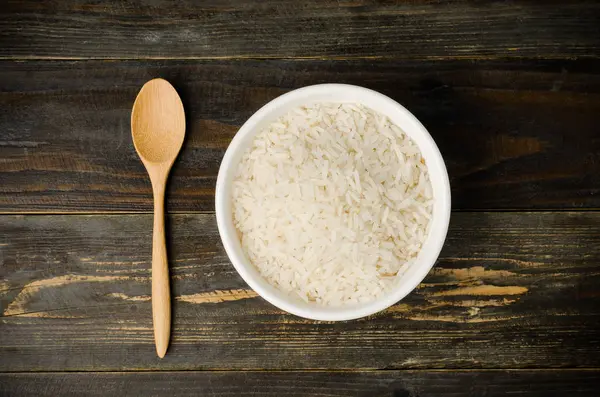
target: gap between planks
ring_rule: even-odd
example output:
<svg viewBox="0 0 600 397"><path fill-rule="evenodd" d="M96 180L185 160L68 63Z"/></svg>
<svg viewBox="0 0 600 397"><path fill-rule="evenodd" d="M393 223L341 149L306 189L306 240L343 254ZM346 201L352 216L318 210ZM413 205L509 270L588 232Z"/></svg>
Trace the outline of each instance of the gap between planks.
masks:
<svg viewBox="0 0 600 397"><path fill-rule="evenodd" d="M129 216L142 215L153 215L153 211L84 211L80 212L68 211L57 211L29 212L25 211L17 212L12 212L0 211L0 216L110 216L125 215ZM452 209L452 213L519 213L593 213L600 212L600 208L577 208L541 208L529 209L525 208L517 209ZM166 215L215 215L216 211L175 211L165 212Z"/></svg>
<svg viewBox="0 0 600 397"><path fill-rule="evenodd" d="M189 373L295 373L378 373L376 372L387 373L393 372L402 373L469 373L492 372L600 372L600 367L567 367L563 368L488 368L476 369L472 368L458 369L401 369L367 368L329 369L258 369L254 368L250 369L187 369L175 370L137 369L126 369L117 371L111 370L89 370L91 371L79 370L49 371L38 370L26 371L0 371L0 375L5 374L21 375L32 374L100 374L154 373L168 374Z"/></svg>
<svg viewBox="0 0 600 397"><path fill-rule="evenodd" d="M0 56L0 61L147 61L158 60L181 61L191 60L202 61L256 61L271 60L294 61L358 61L363 60L402 61L442 61L461 60L465 61L520 60L596 60L600 59L600 55L557 56L553 55L520 56L470 55L436 56L423 56L413 57L407 56L401 57L396 55L392 56L293 56L295 57L275 56L234 55L236 56L210 56L206 57L198 56L175 56L171 57L165 56L125 57L78 57L74 56L70 57L46 56Z"/></svg>

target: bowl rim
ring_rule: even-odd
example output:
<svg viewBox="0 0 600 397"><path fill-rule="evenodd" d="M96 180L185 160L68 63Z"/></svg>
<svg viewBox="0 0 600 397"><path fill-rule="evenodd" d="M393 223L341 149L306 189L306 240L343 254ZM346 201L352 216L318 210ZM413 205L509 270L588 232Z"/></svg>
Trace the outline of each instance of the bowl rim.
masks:
<svg viewBox="0 0 600 397"><path fill-rule="evenodd" d="M428 131L413 114L400 104L387 96L376 91L355 85L330 83L307 86L290 91L270 101L253 114L240 128L228 146L219 168L215 192L215 207L218 229L225 250L236 271L253 290L273 305L292 314L309 319L327 321L342 321L355 319L371 315L386 309L404 298L419 285L436 263L445 241L449 225L451 210L450 184L445 164L438 148ZM232 220L227 215L227 206L231 207L231 198L226 196L227 179L237 163L233 164L236 155L248 146L243 147L243 140L258 132L256 127L273 113L280 112L300 99L307 99L306 103L311 103L310 98L322 96L335 91L348 93L352 97L368 98L359 102L379 113L383 113L389 118L393 117L369 105L373 101L393 110L412 124L412 131L408 135L414 140L414 134L420 134L419 138L428 148L427 162L431 181L432 175L430 165L434 164L437 180L442 185L433 188L435 197L434 212L427 237L415 262L408 271L414 273L406 280L402 279L395 288L373 301L358 306L348 305L333 307L295 303L294 299L272 286L266 287L267 281L248 267L254 267L234 246L234 239L239 242ZM424 152L422 145L418 144L420 151ZM406 125L398 125L405 131ZM322 100L314 100L311 102L325 102ZM333 100L330 102L345 102ZM423 251L427 245L427 252ZM347 101L353 103L358 101Z"/></svg>

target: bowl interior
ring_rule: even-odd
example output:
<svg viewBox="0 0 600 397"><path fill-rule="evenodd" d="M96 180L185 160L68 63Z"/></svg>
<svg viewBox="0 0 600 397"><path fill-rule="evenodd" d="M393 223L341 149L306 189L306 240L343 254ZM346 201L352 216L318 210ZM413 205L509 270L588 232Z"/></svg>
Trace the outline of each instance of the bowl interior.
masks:
<svg viewBox="0 0 600 397"><path fill-rule="evenodd" d="M408 294L422 281L436 261L446 236L450 213L450 193L447 173L443 160L435 143L424 127L410 112L393 100L377 92L360 87L340 84L323 84L299 89L278 97L259 110L241 127L228 148L220 167L216 190L216 209L218 226L227 254L239 273L249 285L265 299L276 306L291 313L310 319L336 321L362 317L387 308ZM237 164L257 133L294 108L318 102L339 102L360 103L386 116L409 136L418 146L427 165L433 192L434 201L432 219L426 240L413 265L397 277L393 290L377 300L363 304L328 307L307 303L296 297L290 296L269 284L249 261L240 243L233 222L231 196L231 187Z"/></svg>

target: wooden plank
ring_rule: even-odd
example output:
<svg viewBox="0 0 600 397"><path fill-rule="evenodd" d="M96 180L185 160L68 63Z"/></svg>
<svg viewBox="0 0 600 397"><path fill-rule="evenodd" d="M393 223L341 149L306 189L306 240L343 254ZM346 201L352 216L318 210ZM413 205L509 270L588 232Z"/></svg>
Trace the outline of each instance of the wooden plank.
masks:
<svg viewBox="0 0 600 397"><path fill-rule="evenodd" d="M167 199L169 211L205 211L214 209L214 186L219 164L225 149L240 125L266 102L292 89L316 83L337 82L356 84L379 90L404 104L425 124L439 145L450 172L454 209L533 209L600 208L600 142L598 131L598 115L600 111L600 61L485 61L475 62L317 61L255 61L193 62L180 61L128 62L87 61L75 62L4 62L0 65L0 212L45 212L152 211L151 190L145 170L134 152L130 135L130 108L141 85L151 77L162 76L173 82L183 98L188 118L187 139L173 171Z"/></svg>
<svg viewBox="0 0 600 397"><path fill-rule="evenodd" d="M247 372L165 372L117 373L30 373L0 374L0 396L54 396L58 395L93 396L187 396L209 395L214 396L294 396L362 397L367 396L412 397L482 396L491 397L517 394L521 395L547 397L570 397L596 396L600 381L600 370L522 370L518 371L399 371L337 372Z"/></svg>
<svg viewBox="0 0 600 397"><path fill-rule="evenodd" d="M98 58L152 58L307 57L393 57L406 59L489 58L517 57L553 58L600 57L598 22L600 18L600 4L591 0L567 1L537 1L519 0L507 2L437 1L353 1L287 0L246 2L222 0L208 2L182 1L127 3L116 0L89 3L78 0L47 2L31 0L13 0L5 2L0 10L0 56L6 58L56 57L63 58L93 57Z"/></svg>
<svg viewBox="0 0 600 397"><path fill-rule="evenodd" d="M600 293L600 212L454 213L448 239L437 266L415 292L388 310L370 318L340 323L308 321L282 312L255 295L238 276L223 251L212 214L173 215L168 224L170 246L174 320L171 349L164 360L156 358L151 323L150 287L151 215L126 215L2 216L0 237L0 371L252 369L377 369L593 367L600 366Z"/></svg>

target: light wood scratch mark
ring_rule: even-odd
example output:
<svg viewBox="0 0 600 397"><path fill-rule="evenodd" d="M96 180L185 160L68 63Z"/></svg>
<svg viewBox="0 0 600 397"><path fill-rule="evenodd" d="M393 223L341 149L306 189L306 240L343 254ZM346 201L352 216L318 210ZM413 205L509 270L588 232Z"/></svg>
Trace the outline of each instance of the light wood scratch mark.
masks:
<svg viewBox="0 0 600 397"><path fill-rule="evenodd" d="M451 301L435 300L435 302L444 305L460 307L476 308L489 307L496 307L507 306L513 303L517 302L517 299L512 299L504 298L502 299L474 300L474 299L455 301Z"/></svg>
<svg viewBox="0 0 600 397"><path fill-rule="evenodd" d="M8 282L1 280L0 281L0 293L6 291L8 291L10 288L10 284Z"/></svg>
<svg viewBox="0 0 600 397"><path fill-rule="evenodd" d="M255 298L259 295L251 290L235 289L233 290L217 290L209 292L177 296L175 300L182 302L197 304L210 303L219 303L238 300ZM129 301L151 301L151 296L130 296L123 293L112 293L107 296Z"/></svg>
<svg viewBox="0 0 600 397"><path fill-rule="evenodd" d="M148 296L133 296L127 295L123 293L111 293L107 296L114 298L118 298L123 300L134 301L150 301L152 297Z"/></svg>
<svg viewBox="0 0 600 397"><path fill-rule="evenodd" d="M410 320L419 321L435 321L442 322L465 323L482 323L513 320L523 318L523 316L516 316L494 317L464 317L448 315L440 315L438 316L432 315L419 314L409 317Z"/></svg>
<svg viewBox="0 0 600 397"><path fill-rule="evenodd" d="M19 316L19 318L37 318L58 319L78 319L87 318L84 316L78 316L67 314L61 312L57 314L52 311L42 311L38 312L30 312L11 314L14 316Z"/></svg>
<svg viewBox="0 0 600 397"><path fill-rule="evenodd" d="M8 316L22 314L28 301L36 294L40 292L42 289L52 287L60 287L76 283L110 282L117 281L122 281L136 279L142 279L147 280L147 278L132 277L124 276L103 276L81 275L65 275L46 279L33 281L25 285L21 291L9 305L8 305L3 314L4 316Z"/></svg>
<svg viewBox="0 0 600 397"><path fill-rule="evenodd" d="M436 275L449 276L453 276L458 280L462 280L478 278L501 278L506 277L515 276L516 274L512 272L504 270L499 270L487 269L482 266L474 266L474 267L454 269L438 268L434 268L433 274Z"/></svg>
<svg viewBox="0 0 600 397"><path fill-rule="evenodd" d="M189 295L184 295L176 297L176 300L188 303L200 304L205 303L219 303L228 301L232 301L244 299L249 299L257 297L257 293L251 290L237 289L232 290L217 290L210 292L193 294Z"/></svg>
<svg viewBox="0 0 600 397"><path fill-rule="evenodd" d="M478 286L466 287L451 290L438 292L431 294L433 296L454 296L467 295L484 296L507 295L518 295L526 293L528 289L524 287L514 286L505 286L483 285Z"/></svg>

